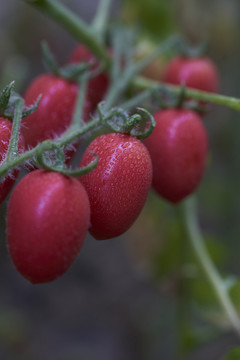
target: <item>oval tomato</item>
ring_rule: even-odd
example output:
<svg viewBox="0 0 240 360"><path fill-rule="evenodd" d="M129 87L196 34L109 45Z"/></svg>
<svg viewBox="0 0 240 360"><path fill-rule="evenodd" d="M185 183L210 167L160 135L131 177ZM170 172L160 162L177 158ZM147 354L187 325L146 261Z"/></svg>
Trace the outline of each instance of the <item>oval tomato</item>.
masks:
<svg viewBox="0 0 240 360"><path fill-rule="evenodd" d="M92 113L96 110L98 103L102 101L106 93L109 86L109 77L106 72L102 71L96 76L90 79L88 85L87 97L88 97L90 105L90 113ZM69 63L74 63L94 61L93 69L96 69L99 64L98 60L95 57L87 48L87 47L81 44L78 44L70 56Z"/></svg>
<svg viewBox="0 0 240 360"><path fill-rule="evenodd" d="M218 91L219 87L219 76L216 67L213 62L209 59L205 57L201 58L192 58L181 56L177 56L170 61L165 70L163 77L163 81L172 84L177 85L184 84L185 86L208 92L214 92Z"/></svg>
<svg viewBox="0 0 240 360"><path fill-rule="evenodd" d="M144 142L149 151L152 160L153 168L153 187L159 195L173 203L177 203L195 190L202 178L205 167L208 144L206 131L200 118L195 112L185 109L170 109L159 111L154 114L156 122L156 126L152 134Z"/></svg>
<svg viewBox="0 0 240 360"><path fill-rule="evenodd" d="M85 190L82 185L77 179L71 178L55 172L49 172L42 170L37 170L28 174L22 178L15 188L10 198L7 214L7 237L9 252L13 262L18 271L27 279L33 283L41 283L50 281L55 279L64 273L70 266L76 257L82 245L89 226L90 212L89 200Z"/></svg>
<svg viewBox="0 0 240 360"><path fill-rule="evenodd" d="M21 129L27 146L31 148L36 146L40 142L47 139L52 139L60 135L68 128L71 123L74 111L78 88L77 84L55 76L50 74L42 74L31 83L25 93L25 102L26 106L31 105L36 101L39 95L42 95L38 108L34 113L24 118L22 122L22 127ZM83 118L87 120L89 114L88 101L85 102Z"/></svg>
<svg viewBox="0 0 240 360"><path fill-rule="evenodd" d="M0 117L0 163L3 161L7 154L9 144L11 135L12 125L11 121L2 117ZM14 184L17 177L19 173L19 169L14 169L11 173L11 174L1 179L0 184L0 203L2 203L5 199L9 193L11 189ZM19 138L18 149L19 153L20 153L24 152L25 148L24 140L22 135L20 132Z"/></svg>
<svg viewBox="0 0 240 360"><path fill-rule="evenodd" d="M99 158L99 162L97 166L94 170L79 178L88 194L91 210L91 220L90 233L97 239L108 239L118 236L127 231L136 219L141 211L144 204L150 188L152 179L152 166L149 154L145 146L137 139L125 134L110 133L97 137L88 147L85 152L81 161L80 166L85 166L93 159L93 155L89 152L95 152Z"/></svg>

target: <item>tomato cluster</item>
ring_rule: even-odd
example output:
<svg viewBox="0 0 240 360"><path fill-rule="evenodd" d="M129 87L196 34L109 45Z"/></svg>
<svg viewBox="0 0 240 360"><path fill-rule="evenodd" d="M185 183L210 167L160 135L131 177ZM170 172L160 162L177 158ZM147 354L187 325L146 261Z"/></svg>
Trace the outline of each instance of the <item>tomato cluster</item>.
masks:
<svg viewBox="0 0 240 360"><path fill-rule="evenodd" d="M156 126L153 132L146 140L142 141L126 133L109 133L98 136L87 147L82 157L79 167L84 169L97 155L98 163L95 169L76 179L58 172L36 169L23 177L13 190L9 202L7 214L7 237L10 256L17 270L32 283L41 283L51 281L63 274L71 265L79 253L88 230L96 240L109 239L120 235L127 231L137 218L143 207L151 187L163 198L173 203L177 203L193 192L199 184L204 172L208 147L207 134L200 116L192 110L181 108L157 110L154 115ZM19 138L18 151L23 152L25 148L35 148L42 140L58 138L71 124L77 95L77 83L49 74L42 74L31 83L25 94L25 105L32 105L41 94L41 99L37 110L23 119ZM212 71L213 67L206 60L194 62L177 59L170 63L165 76L165 81L179 84L183 82L192 87L209 91L215 91L218 85L217 75ZM87 122L108 89L109 77L104 71L89 80L82 119ZM0 117L0 161L5 160L11 135L11 122ZM84 46L79 45L70 57L70 63L95 61L92 71L98 66L97 61ZM19 170L16 169L0 183L0 202L4 200L12 187ZM207 72L211 68L212 76Z"/></svg>

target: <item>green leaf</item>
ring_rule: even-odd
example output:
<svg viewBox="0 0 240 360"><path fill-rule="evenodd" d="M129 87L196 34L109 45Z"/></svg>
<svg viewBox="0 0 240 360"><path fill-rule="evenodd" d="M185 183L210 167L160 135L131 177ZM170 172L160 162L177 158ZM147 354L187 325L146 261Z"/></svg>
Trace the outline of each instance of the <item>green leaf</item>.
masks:
<svg viewBox="0 0 240 360"><path fill-rule="evenodd" d="M14 81L11 82L11 83L6 86L0 94L0 114L3 115L5 111L8 106L13 89L14 85Z"/></svg>
<svg viewBox="0 0 240 360"><path fill-rule="evenodd" d="M240 358L240 348L238 347L234 348L232 348L226 356L223 356L225 357L221 359L223 360L239 360Z"/></svg>
<svg viewBox="0 0 240 360"><path fill-rule="evenodd" d="M43 61L47 69L48 70L53 74L58 75L59 71L58 70L58 65L53 54L50 49L46 41L42 41L41 46Z"/></svg>

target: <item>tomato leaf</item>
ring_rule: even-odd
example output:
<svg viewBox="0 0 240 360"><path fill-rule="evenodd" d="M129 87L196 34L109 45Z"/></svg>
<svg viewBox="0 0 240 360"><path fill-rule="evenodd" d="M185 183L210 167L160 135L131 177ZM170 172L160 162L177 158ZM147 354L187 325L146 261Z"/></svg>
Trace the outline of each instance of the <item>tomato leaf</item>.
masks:
<svg viewBox="0 0 240 360"><path fill-rule="evenodd" d="M9 103L11 95L13 90L14 84L16 82L12 81L11 83L6 86L3 90L0 95L0 114L3 115Z"/></svg>

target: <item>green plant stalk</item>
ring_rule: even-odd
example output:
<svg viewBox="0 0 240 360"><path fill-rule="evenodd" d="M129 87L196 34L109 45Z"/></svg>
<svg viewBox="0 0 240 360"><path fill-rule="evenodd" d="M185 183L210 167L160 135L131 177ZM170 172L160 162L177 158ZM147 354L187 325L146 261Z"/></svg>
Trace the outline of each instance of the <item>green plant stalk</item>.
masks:
<svg viewBox="0 0 240 360"><path fill-rule="evenodd" d="M185 87L185 93L186 97L188 97L192 99L199 100L218 105L227 107L240 112L240 99L219 94L202 91L191 88ZM131 85L136 89L141 90L146 90L154 87L157 90L159 87L159 90L164 88L178 95L183 91L181 86L170 85L165 83L152 80L146 78L141 76L136 76L133 80Z"/></svg>
<svg viewBox="0 0 240 360"><path fill-rule="evenodd" d="M77 129L75 125L73 125L61 136L56 140L46 140L40 143L32 149L23 153L5 160L0 166L0 177L5 175L12 169L19 166L25 162L33 158L40 152L42 152L55 149L57 147L64 147L73 142L81 136L97 127L99 124L99 118L86 124L83 128ZM12 135L15 138L17 131L15 133L13 128Z"/></svg>
<svg viewBox="0 0 240 360"><path fill-rule="evenodd" d="M240 320L238 314L230 297L226 287L219 273L211 259L204 244L204 241L201 234L198 223L197 219L196 208L196 199L193 197L189 197L184 203L183 207L185 219L186 228L191 246L195 254L197 259L207 278L212 287L219 302L223 310L227 316L233 328L240 337Z"/></svg>
<svg viewBox="0 0 240 360"><path fill-rule="evenodd" d="M128 67L125 71L121 72L120 75L113 84L109 90L107 96L105 107L107 109L111 108L119 97L129 86L134 80L138 73L139 73L154 60L158 57L176 46L179 42L179 36L173 36L165 41L165 42L158 45L150 55Z"/></svg>
<svg viewBox="0 0 240 360"><path fill-rule="evenodd" d="M103 61L106 67L110 67L111 61L108 55L103 46L99 41L98 37L96 37L95 33L85 22L66 7L60 3L56 1L52 0L23 0L26 2L36 7L44 13L54 20L65 29L77 40L86 44L93 54L98 58Z"/></svg>
<svg viewBox="0 0 240 360"><path fill-rule="evenodd" d="M84 124L83 118L84 114L84 105L86 97L87 85L88 80L87 76L83 75L81 79L81 81L79 81L78 88L78 96L77 96L75 108L73 117L72 122L72 126L70 127L70 131L73 126L75 127L81 128Z"/></svg>
<svg viewBox="0 0 240 360"><path fill-rule="evenodd" d="M24 103L23 99L19 98L20 99L17 99L15 103L15 107L13 121L11 136L8 149L7 155L5 160L6 162L11 160L12 159L17 156L18 150L18 144L20 129L24 104Z"/></svg>
<svg viewBox="0 0 240 360"><path fill-rule="evenodd" d="M96 15L92 23L92 27L95 32L95 34L99 37L100 41L103 37L105 32L110 7L112 0L100 0L100 1Z"/></svg>
<svg viewBox="0 0 240 360"><path fill-rule="evenodd" d="M108 70L111 66L111 60L106 50L99 41L95 34L88 25L63 5L53 0L24 0L24 1L37 7L69 32L76 40L81 41L88 46L91 51L101 60L102 60ZM128 85L131 79L131 86L139 90L145 90L152 87L159 88L165 87L167 89L178 95L182 90L182 88L178 86L170 85L145 78L141 76L135 76L139 71L149 64L149 59L142 63L142 65L134 68L136 69L132 72L127 74L113 91L113 94L109 100L108 109L113 104L118 95L126 85ZM186 96L193 99L204 101L218 105L228 107L235 110L240 111L240 100L236 98L213 93L206 92L189 88L186 88ZM105 0L106 3L103 2L101 11L106 10L109 0ZM152 61L156 56L156 49L152 56ZM159 48L157 51L160 54ZM173 45L175 40L174 39L172 45Z"/></svg>
<svg viewBox="0 0 240 360"><path fill-rule="evenodd" d="M186 347L186 335L190 329L191 323L191 318L190 303L191 299L190 297L188 280L185 273L184 268L189 259L189 246L186 240L186 235L185 218L183 213L181 204L175 207L175 215L178 219L179 225L178 231L183 238L182 239L180 251L180 260L179 275L178 279L176 296L177 306L177 319L176 317L177 325L177 338L176 344L179 346L176 346L176 360L185 360L187 357L189 351Z"/></svg>

